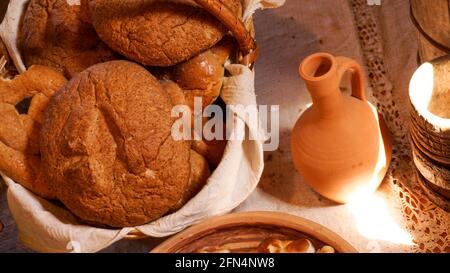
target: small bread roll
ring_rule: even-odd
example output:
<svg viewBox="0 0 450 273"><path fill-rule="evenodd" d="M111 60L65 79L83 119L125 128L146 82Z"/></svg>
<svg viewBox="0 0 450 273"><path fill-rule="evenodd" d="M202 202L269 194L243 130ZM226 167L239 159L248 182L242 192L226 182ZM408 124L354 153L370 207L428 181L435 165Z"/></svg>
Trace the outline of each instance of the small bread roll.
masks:
<svg viewBox="0 0 450 273"><path fill-rule="evenodd" d="M203 52L189 60L176 66L172 74L172 79L178 84L185 94L187 104L194 112L194 98L202 98L202 109L204 110L207 106L211 104L219 97L222 86L225 69L224 70L224 65L230 54L233 48L233 41L230 37L226 37L212 48Z"/></svg>
<svg viewBox="0 0 450 273"><path fill-rule="evenodd" d="M198 153L205 157L211 166L216 167L219 165L224 153L227 144L227 140L214 140L210 141L203 140L199 141L193 141L192 148L194 150Z"/></svg>

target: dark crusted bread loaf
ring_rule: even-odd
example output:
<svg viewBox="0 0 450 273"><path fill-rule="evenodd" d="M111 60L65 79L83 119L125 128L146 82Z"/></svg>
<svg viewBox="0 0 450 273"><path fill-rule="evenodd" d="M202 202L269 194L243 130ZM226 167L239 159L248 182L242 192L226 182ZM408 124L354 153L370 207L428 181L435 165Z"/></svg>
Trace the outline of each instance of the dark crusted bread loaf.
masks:
<svg viewBox="0 0 450 273"><path fill-rule="evenodd" d="M74 4L70 5L67 0L31 0L28 6L24 16L21 28L21 41L22 53L27 67L36 64L50 66L56 68L62 72L66 77L70 78L90 66L98 63L110 60L115 59L115 55L99 38L91 24L88 14L87 6L85 1L81 1L81 5Z"/></svg>
<svg viewBox="0 0 450 273"><path fill-rule="evenodd" d="M42 157L43 167L51 188L66 207L81 219L114 227L135 226L150 222L179 207L190 182L190 141L175 141L171 136L171 128L175 120L171 116L172 101L169 95L155 78L141 66L127 61L112 61L93 66L77 75L56 94L51 101L45 116L41 133Z"/></svg>
<svg viewBox="0 0 450 273"><path fill-rule="evenodd" d="M93 24L101 39L114 50L131 59L148 66L171 66L187 60L210 48L218 42L228 31L219 21L203 9L183 4L164 1L116 0L89 0L89 8ZM240 0L219 0L225 5L231 9L236 15L240 16L242 12Z"/></svg>

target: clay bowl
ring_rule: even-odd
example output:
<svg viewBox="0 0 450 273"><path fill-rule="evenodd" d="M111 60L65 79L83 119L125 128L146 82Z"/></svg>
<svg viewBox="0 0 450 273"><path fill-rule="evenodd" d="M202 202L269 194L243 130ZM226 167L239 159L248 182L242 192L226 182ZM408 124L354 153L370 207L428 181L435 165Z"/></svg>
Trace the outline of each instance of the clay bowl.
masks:
<svg viewBox="0 0 450 273"><path fill-rule="evenodd" d="M409 90L409 94L411 105L411 135L418 149L432 159L445 165L450 166L450 73L450 56L445 56L423 64L415 72L411 80Z"/></svg>
<svg viewBox="0 0 450 273"><path fill-rule="evenodd" d="M152 250L152 253L194 253L206 248L225 247L232 253L247 253L258 246L262 241L268 238L273 238L283 240L295 240L306 238L310 240L316 249L320 248L326 245L333 247L339 253L357 253L356 249L339 236L326 228L314 222L298 217L283 213L273 212L247 212L245 213L236 213L213 218L186 230L171 238Z"/></svg>

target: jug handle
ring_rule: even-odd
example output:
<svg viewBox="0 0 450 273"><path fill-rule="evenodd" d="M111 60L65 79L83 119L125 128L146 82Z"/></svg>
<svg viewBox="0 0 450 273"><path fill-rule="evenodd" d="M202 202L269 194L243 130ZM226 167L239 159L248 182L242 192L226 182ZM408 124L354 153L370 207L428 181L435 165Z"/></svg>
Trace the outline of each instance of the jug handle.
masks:
<svg viewBox="0 0 450 273"><path fill-rule="evenodd" d="M352 78L351 82L352 86L352 96L366 102L365 89L364 74L361 67L359 63L352 59L345 57L336 57L338 78L341 82L343 76L344 76L345 72L349 70L352 71Z"/></svg>

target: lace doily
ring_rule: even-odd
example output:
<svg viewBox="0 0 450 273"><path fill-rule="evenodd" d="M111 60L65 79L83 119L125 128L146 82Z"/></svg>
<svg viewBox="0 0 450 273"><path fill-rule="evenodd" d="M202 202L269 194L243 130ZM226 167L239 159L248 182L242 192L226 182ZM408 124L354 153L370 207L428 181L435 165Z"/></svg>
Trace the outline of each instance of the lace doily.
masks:
<svg viewBox="0 0 450 273"><path fill-rule="evenodd" d="M402 90L402 102L393 95L396 90L391 81L385 61L385 57L383 47L384 43L380 31L379 21L373 8L367 4L367 0L349 0L354 14L355 25L367 68L372 94L376 100L378 109L383 115L392 134L394 146L393 150L392 167L386 179L392 195L397 196L390 202L396 202L401 206L404 225L413 237L415 245L411 250L417 252L450 252L450 214L439 208L428 200L417 180L414 163L412 162L408 132L409 122L409 115L401 114L400 107L409 107L407 91Z"/></svg>

